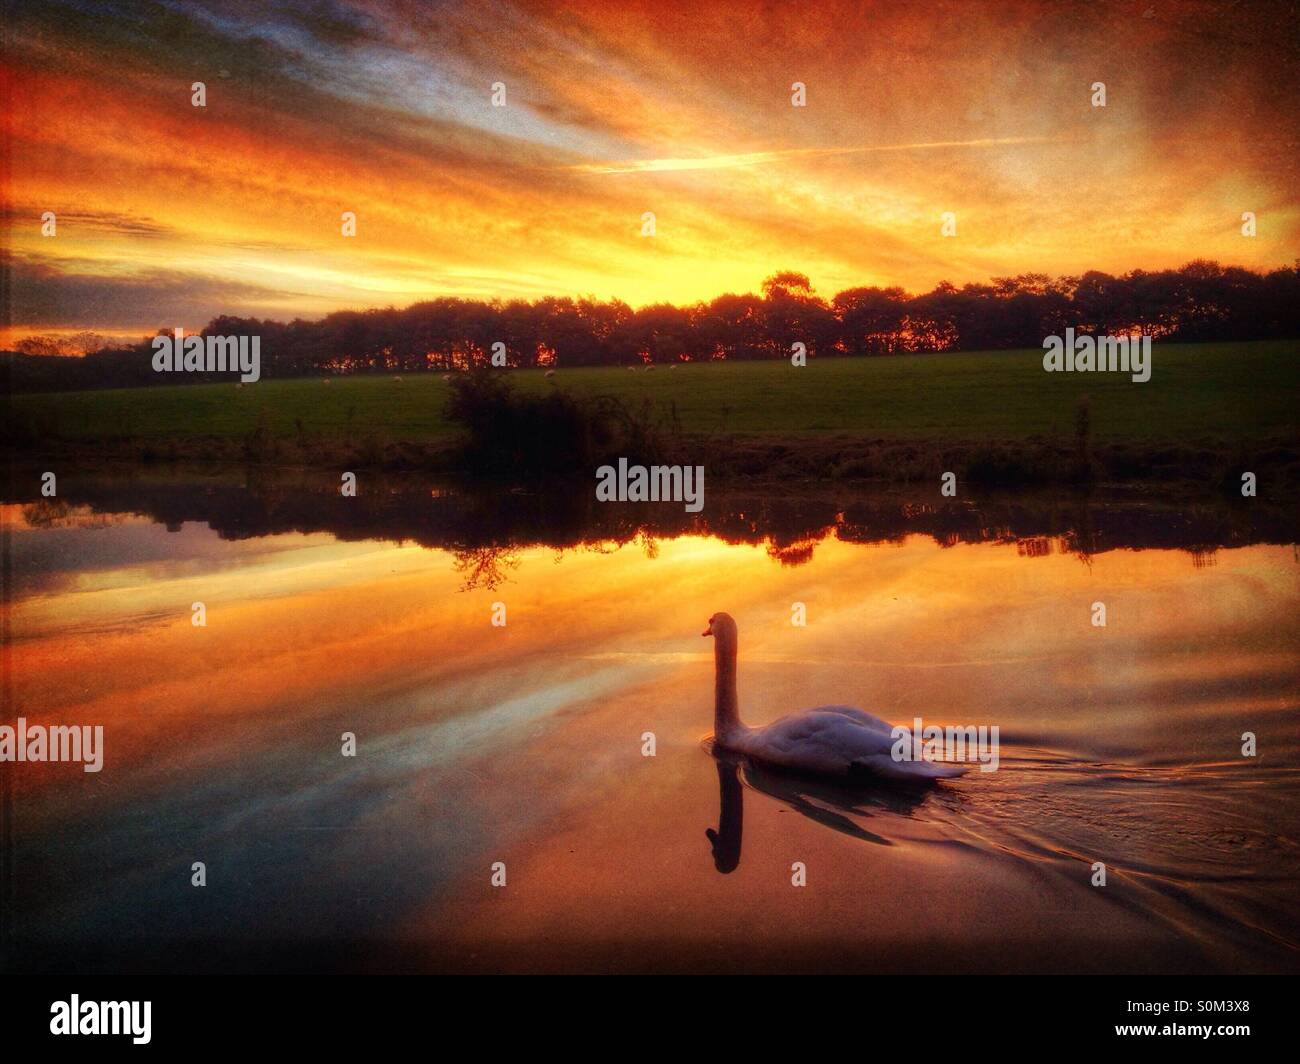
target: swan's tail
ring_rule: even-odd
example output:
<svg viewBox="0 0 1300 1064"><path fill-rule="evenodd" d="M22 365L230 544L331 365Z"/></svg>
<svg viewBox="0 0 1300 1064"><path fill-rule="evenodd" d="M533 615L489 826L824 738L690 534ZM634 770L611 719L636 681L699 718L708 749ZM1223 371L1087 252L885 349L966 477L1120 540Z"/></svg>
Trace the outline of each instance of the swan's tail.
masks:
<svg viewBox="0 0 1300 1064"><path fill-rule="evenodd" d="M932 780L962 777L970 768L965 764L922 760L908 761L895 761L890 755L882 754L858 758L850 764L850 774L860 772L883 778L906 780Z"/></svg>

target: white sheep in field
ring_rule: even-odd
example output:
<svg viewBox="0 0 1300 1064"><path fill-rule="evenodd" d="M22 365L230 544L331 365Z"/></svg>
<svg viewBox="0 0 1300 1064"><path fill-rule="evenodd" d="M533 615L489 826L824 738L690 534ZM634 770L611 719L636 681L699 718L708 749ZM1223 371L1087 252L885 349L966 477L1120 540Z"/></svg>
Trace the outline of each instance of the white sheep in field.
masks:
<svg viewBox="0 0 1300 1064"><path fill-rule="evenodd" d="M628 366L626 367L628 372L635 372L637 369L633 366Z"/></svg>
<svg viewBox="0 0 1300 1064"><path fill-rule="evenodd" d="M544 376L547 378L551 378L555 376L556 372L554 369L550 369L545 372Z"/></svg>
<svg viewBox="0 0 1300 1064"><path fill-rule="evenodd" d="M331 383L331 378L323 378L321 383L328 385Z"/></svg>
<svg viewBox="0 0 1300 1064"><path fill-rule="evenodd" d="M443 381L451 381L451 373L445 373L440 376Z"/></svg>
<svg viewBox="0 0 1300 1064"><path fill-rule="evenodd" d="M394 377L394 381L398 383L402 383L402 377L399 375Z"/></svg>
<svg viewBox="0 0 1300 1064"><path fill-rule="evenodd" d="M653 364L647 364L644 368L644 372L650 372L655 370L656 366Z"/></svg>

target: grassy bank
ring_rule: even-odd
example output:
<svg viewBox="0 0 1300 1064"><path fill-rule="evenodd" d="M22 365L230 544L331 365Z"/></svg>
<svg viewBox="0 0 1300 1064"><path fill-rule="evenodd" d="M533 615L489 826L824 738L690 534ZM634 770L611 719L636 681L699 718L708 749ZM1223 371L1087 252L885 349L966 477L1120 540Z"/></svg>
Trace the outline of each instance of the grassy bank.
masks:
<svg viewBox="0 0 1300 1064"><path fill-rule="evenodd" d="M549 378L539 371L504 372L520 397L560 391L580 401L608 395L657 430L674 460L706 464L711 476L727 479L912 481L950 470L986 484L1024 485L1082 481L1183 482L1230 488L1241 467L1267 475L1273 490L1300 482L1300 449L1293 417L1300 402L1299 342L1264 342L1220 345L1155 345L1152 380L1138 385L1122 374L1045 374L1038 350L819 361L799 369L782 362L684 365L674 370L562 369ZM155 460L205 459L351 468L378 467L454 472L456 431L446 415L452 385L437 375L265 381L239 388L232 384L14 396L14 439L27 454ZM536 440L543 465L574 466L557 439ZM1086 439L1078 429L1085 404ZM530 440L522 440L520 454L531 454Z"/></svg>
<svg viewBox="0 0 1300 1064"><path fill-rule="evenodd" d="M635 372L619 369L560 369L552 379L535 370L507 371L520 392L562 388L577 396L612 395L632 405L647 400L666 411L673 408L683 434L801 437L849 434L896 440L1010 441L1071 433L1079 397L1088 395L1095 438L1112 442L1254 439L1291 428L1300 393L1300 341L1211 345L1155 345L1152 380L1137 385L1121 374L1045 374L1039 350L820 360L798 370L783 362L711 363ZM445 439L452 430L444 416L450 386L437 375L407 376L400 381L392 377L268 380L236 389L234 383L14 396L14 417L62 440L244 438L262 425L274 437L288 440L302 435L344 442L378 430L389 440L428 443Z"/></svg>

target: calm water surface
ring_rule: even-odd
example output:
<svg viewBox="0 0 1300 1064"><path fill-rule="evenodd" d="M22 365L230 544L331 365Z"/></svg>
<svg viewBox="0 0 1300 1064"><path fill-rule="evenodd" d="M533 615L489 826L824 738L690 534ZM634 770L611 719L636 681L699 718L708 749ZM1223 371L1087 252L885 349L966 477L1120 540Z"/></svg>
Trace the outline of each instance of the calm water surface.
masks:
<svg viewBox="0 0 1300 1064"><path fill-rule="evenodd" d="M1300 569L1293 546L1123 550L1080 556L1056 540L946 545L916 534L874 545L827 538L799 556L703 535L493 553L294 533L230 540L200 524L72 508L51 521L10 503L12 710L35 722L104 724L105 769L94 775L68 765L9 766L13 966L224 967L318 965L376 970L579 969L986 971L1298 970ZM712 727L712 644L699 634L717 609L740 623L740 700L751 725L815 703L852 703L893 721L1000 725L1002 767L919 793L837 789L715 759L703 743ZM808 627L791 627L791 603L806 603ZM192 862L206 862L207 887L190 886ZM341 733L356 733L357 757L340 756ZM1240 756L1244 731L1257 735L1258 757ZM1106 603L1108 626L1090 624L1092 602ZM194 601L206 603L207 627L190 625ZM489 883L495 861L506 863L507 887ZM792 863L805 863L807 887L791 886ZM489 624L495 602L506 604L507 627ZM1092 886L1093 862L1106 863L1107 886ZM645 732L656 736L656 757L641 755Z"/></svg>

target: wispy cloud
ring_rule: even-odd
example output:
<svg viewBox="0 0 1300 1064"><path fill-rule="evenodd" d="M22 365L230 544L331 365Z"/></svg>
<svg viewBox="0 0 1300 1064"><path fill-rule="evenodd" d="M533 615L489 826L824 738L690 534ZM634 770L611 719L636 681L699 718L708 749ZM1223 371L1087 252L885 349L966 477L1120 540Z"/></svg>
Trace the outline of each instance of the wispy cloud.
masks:
<svg viewBox="0 0 1300 1064"><path fill-rule="evenodd" d="M823 293L854 284L895 283L914 291L1027 270L1155 269L1203 256L1262 267L1300 257L1299 157L1284 147L1300 138L1292 72L1300 67L1300 48L1269 8L1201 5L1073 5L1017 0L964 7L960 26L915 3L816 0L793 23L784 10L728 0L692 5L604 0L455 2L327 0L309 5L248 0L116 3L51 0L15 8L5 65L14 93L5 121L12 157L8 240L27 271L12 293L13 321L113 328L159 305L191 316L255 307L306 316L441 296L600 295L639 305L753 290L776 268L801 269ZM1260 214L1259 238L1240 238L1243 210ZM59 212L58 237L40 235L40 212ZM208 83L208 107L190 106L191 81ZM1092 82L1108 83L1107 108L1090 106ZM957 214L958 236L940 238L940 214ZM340 235L341 212L357 213L357 237ZM639 237L643 212L657 214L657 237ZM792 82L807 84L807 107L791 107ZM505 84L508 106L492 107L491 86ZM183 277L193 299L168 284Z"/></svg>
<svg viewBox="0 0 1300 1064"><path fill-rule="evenodd" d="M940 149L981 148L1020 145L1068 143L1071 137L1004 137L953 141L939 141L850 147L781 149L733 155L725 154L694 158L665 158L635 161L577 164L560 168L570 172L601 174L615 174L729 169L793 160L890 152L923 151Z"/></svg>

